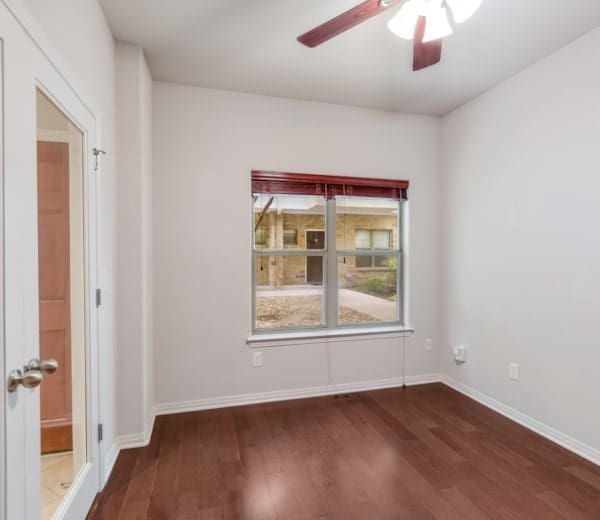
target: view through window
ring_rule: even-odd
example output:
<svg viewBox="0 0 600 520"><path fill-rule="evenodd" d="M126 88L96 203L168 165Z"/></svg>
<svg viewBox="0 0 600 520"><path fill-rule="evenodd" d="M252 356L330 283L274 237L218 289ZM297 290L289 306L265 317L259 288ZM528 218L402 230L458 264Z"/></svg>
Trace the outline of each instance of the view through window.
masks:
<svg viewBox="0 0 600 520"><path fill-rule="evenodd" d="M402 259L403 247L402 224L406 190L397 187L378 189L381 183L394 181L373 180L366 188L352 187L353 178L326 177L338 183L333 185L314 182L319 176L307 176L303 185L295 185L292 180L263 183L253 181L253 330L261 332L318 328L344 328L386 324L403 323L403 266Z"/></svg>

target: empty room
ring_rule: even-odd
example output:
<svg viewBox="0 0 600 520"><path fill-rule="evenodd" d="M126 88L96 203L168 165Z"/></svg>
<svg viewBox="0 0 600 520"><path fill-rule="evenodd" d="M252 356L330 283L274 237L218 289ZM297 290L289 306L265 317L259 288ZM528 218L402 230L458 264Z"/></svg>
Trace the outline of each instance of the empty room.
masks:
<svg viewBox="0 0 600 520"><path fill-rule="evenodd" d="M0 520L600 520L600 1L583 0L0 0L0 374Z"/></svg>

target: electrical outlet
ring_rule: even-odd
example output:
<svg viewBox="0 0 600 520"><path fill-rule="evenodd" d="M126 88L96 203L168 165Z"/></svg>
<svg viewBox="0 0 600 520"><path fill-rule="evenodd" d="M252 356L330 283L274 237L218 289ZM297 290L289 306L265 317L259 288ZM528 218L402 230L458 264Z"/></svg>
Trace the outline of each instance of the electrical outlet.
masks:
<svg viewBox="0 0 600 520"><path fill-rule="evenodd" d="M512 362L510 363L509 364L509 378L512 380L516 381L520 381L520 369L519 364Z"/></svg>
<svg viewBox="0 0 600 520"><path fill-rule="evenodd" d="M263 363L262 352L253 352L253 367L262 367Z"/></svg>
<svg viewBox="0 0 600 520"><path fill-rule="evenodd" d="M467 352L464 346L455 346L453 352L454 350L454 357L456 364L464 364L467 360Z"/></svg>
<svg viewBox="0 0 600 520"><path fill-rule="evenodd" d="M425 350L428 351L432 351L433 349L433 341L431 338L427 338L425 341Z"/></svg>

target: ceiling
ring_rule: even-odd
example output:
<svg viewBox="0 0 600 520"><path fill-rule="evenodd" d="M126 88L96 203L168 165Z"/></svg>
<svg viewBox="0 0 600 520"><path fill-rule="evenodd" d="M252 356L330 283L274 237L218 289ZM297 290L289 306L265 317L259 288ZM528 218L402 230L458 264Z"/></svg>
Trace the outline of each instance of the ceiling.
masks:
<svg viewBox="0 0 600 520"><path fill-rule="evenodd" d="M441 64L419 72L412 72L412 42L399 39L387 30L386 23L400 7L395 7L371 19L317 48L309 49L296 41L297 36L361 2L355 0L100 0L115 38L144 47L153 79L221 89L407 112L440 115L446 113L594 28L600 26L600 0L485 0L473 18L458 27L455 34L445 39Z"/></svg>

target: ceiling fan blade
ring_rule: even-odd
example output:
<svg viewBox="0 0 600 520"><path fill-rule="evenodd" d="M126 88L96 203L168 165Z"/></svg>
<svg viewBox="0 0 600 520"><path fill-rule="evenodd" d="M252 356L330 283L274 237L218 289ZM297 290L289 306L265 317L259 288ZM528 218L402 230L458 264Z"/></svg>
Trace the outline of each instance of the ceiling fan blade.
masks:
<svg viewBox="0 0 600 520"><path fill-rule="evenodd" d="M418 19L416 26L414 40L413 63L413 71L421 70L437 63L441 60L442 39L440 39L427 42L423 42L426 25L426 18L422 16Z"/></svg>
<svg viewBox="0 0 600 520"><path fill-rule="evenodd" d="M401 0L366 0L360 4L310 31L303 34L296 39L301 43L312 48L317 46L351 28L397 4Z"/></svg>

